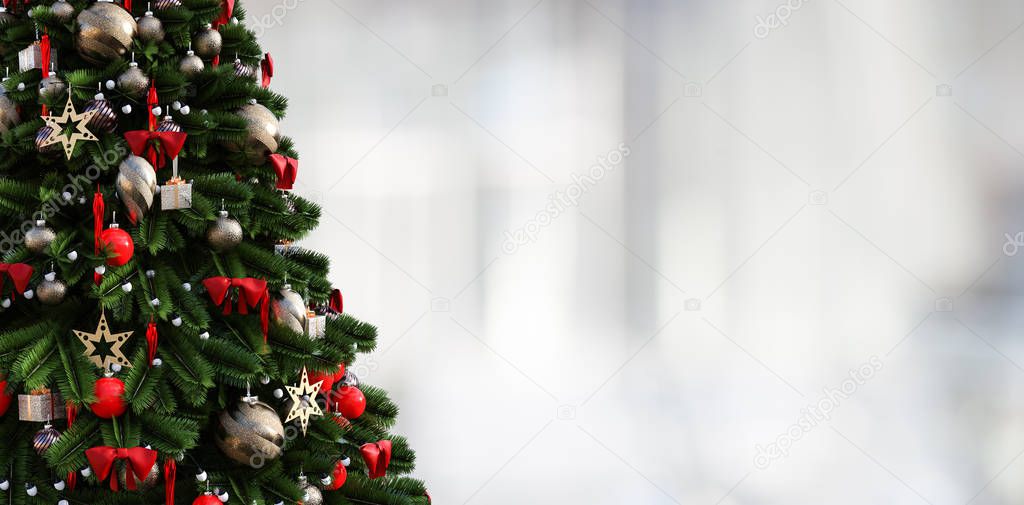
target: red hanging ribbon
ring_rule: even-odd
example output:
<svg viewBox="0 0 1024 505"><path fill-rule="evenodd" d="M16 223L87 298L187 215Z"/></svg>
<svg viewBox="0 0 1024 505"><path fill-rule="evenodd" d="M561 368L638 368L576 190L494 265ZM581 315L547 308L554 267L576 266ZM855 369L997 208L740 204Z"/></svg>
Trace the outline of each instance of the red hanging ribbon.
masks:
<svg viewBox="0 0 1024 505"><path fill-rule="evenodd" d="M172 457L165 460L164 470L166 505L174 505L174 495L176 475L176 460Z"/></svg>
<svg viewBox="0 0 1024 505"><path fill-rule="evenodd" d="M124 8L130 13L132 12L133 8L132 4L132 0L124 0Z"/></svg>
<svg viewBox="0 0 1024 505"><path fill-rule="evenodd" d="M155 85L155 81L151 81L151 85L147 95L147 102L149 125L149 130L153 131L158 127L157 119L152 110L159 105L159 100Z"/></svg>
<svg viewBox="0 0 1024 505"><path fill-rule="evenodd" d="M12 289L12 299L18 295L23 293L27 290L29 282L34 272L34 267L24 263L10 264L0 263L0 291L2 291L5 275L10 278L13 284Z"/></svg>
<svg viewBox="0 0 1024 505"><path fill-rule="evenodd" d="M68 401L65 407L67 422L67 428L70 430L76 419L79 411L78 407L70 401ZM78 473L74 471L69 471L65 480L69 490L74 490L76 486Z"/></svg>
<svg viewBox="0 0 1024 505"><path fill-rule="evenodd" d="M268 88L274 75L274 62L270 53L266 53L264 59L260 62L262 73L262 88Z"/></svg>
<svg viewBox="0 0 1024 505"><path fill-rule="evenodd" d="M223 0L221 14L212 23L213 28L216 29L223 25L228 24L232 18L235 1L233 0Z"/></svg>
<svg viewBox="0 0 1024 505"><path fill-rule="evenodd" d="M94 195L93 207L94 227L94 234L95 250L94 254L99 255L102 247L100 238L103 230L103 221L105 214L105 206L102 193L97 185L97 191ZM94 282L97 286L101 283L102 277L99 273L94 272Z"/></svg>
<svg viewBox="0 0 1024 505"><path fill-rule="evenodd" d="M292 190L297 177L298 169L298 160L278 154L273 154L268 156L278 178L276 185L277 189L286 190Z"/></svg>
<svg viewBox="0 0 1024 505"><path fill-rule="evenodd" d="M151 320L148 324L146 334L148 362L151 366L156 356L158 341L158 332L156 324L151 316Z"/></svg>
<svg viewBox="0 0 1024 505"><path fill-rule="evenodd" d="M266 280L251 278L239 278L213 277L203 280L203 284L206 288L213 302L218 306L224 305L224 315L230 315L232 311L231 301L226 299L230 288L237 288L238 294L238 314L248 314L250 308L254 309L261 305L261 325L265 342L267 341L269 326L269 293Z"/></svg>
<svg viewBox="0 0 1024 505"><path fill-rule="evenodd" d="M342 293L340 289L333 289L330 295L329 300L329 309L334 313L339 314L343 313L343 297Z"/></svg>
<svg viewBox="0 0 1024 505"><path fill-rule="evenodd" d="M85 453L90 465L100 481L106 480L110 476L115 461L124 460L127 466L126 477L126 489L131 490L137 490L136 480L145 480L155 464L158 456L157 451L141 447L129 448L104 447L88 448ZM113 475L110 480L111 490L118 492L118 475Z"/></svg>
<svg viewBox="0 0 1024 505"><path fill-rule="evenodd" d="M45 79L49 74L51 66L51 43L48 34L44 33L40 40L41 60L41 67L42 77ZM44 104L41 105L41 116L48 116L48 107Z"/></svg>
<svg viewBox="0 0 1024 505"><path fill-rule="evenodd" d="M375 443L368 443L361 446L360 450L367 466L370 478L375 479L385 477L390 463L392 451L392 444L390 440L382 440Z"/></svg>
<svg viewBox="0 0 1024 505"><path fill-rule="evenodd" d="M132 152L138 156L145 156L155 169L163 168L167 164L168 160L172 160L179 155L187 138L187 134L183 132L161 132L141 130L127 131L124 135Z"/></svg>

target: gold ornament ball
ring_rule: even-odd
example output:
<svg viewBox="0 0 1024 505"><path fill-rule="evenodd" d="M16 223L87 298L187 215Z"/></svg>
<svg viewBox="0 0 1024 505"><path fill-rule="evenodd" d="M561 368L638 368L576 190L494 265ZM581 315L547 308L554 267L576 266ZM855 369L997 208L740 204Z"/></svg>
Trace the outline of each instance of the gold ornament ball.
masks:
<svg viewBox="0 0 1024 505"><path fill-rule="evenodd" d="M299 486L303 493L303 499L301 503L304 505L323 505L323 497L321 491L316 487L311 484L305 476L301 476L299 479Z"/></svg>
<svg viewBox="0 0 1024 505"><path fill-rule="evenodd" d="M267 156L277 151L281 135L279 121L271 111L262 105L258 104L251 104L241 108L235 113L246 121L247 137L244 143L230 142L224 146L232 152L244 152L248 161L254 164L262 164Z"/></svg>
<svg viewBox="0 0 1024 505"><path fill-rule="evenodd" d="M215 442L222 452L235 462L255 468L260 468L268 462L279 458L283 453L282 448L285 441L285 430L278 413L271 407L265 403L257 401L242 401L235 408L224 411L220 414L215 435Z"/></svg>
<svg viewBox="0 0 1024 505"><path fill-rule="evenodd" d="M241 225L235 220L230 218L227 211L220 211L217 219L209 228L207 232L207 239L211 247L218 252L224 252L232 249L241 243L243 236L243 231Z"/></svg>
<svg viewBox="0 0 1024 505"><path fill-rule="evenodd" d="M51 101L55 100L63 95L67 89L66 84L57 76L55 72L50 72L48 76L40 81L39 88L39 96L45 100Z"/></svg>
<svg viewBox="0 0 1024 505"><path fill-rule="evenodd" d="M93 4L78 15L77 20L79 28L76 34L76 46L79 53L84 59L95 65L103 65L109 62L123 57L131 46L132 42L138 31L137 23L125 9L115 3L100 1Z"/></svg>
<svg viewBox="0 0 1024 505"><path fill-rule="evenodd" d="M66 284L59 280L45 280L37 286L35 291L36 295L40 302L46 305L57 305L63 302L65 298L67 290Z"/></svg>
<svg viewBox="0 0 1024 505"><path fill-rule="evenodd" d="M201 58L195 54L195 52L190 50L182 59L179 64L179 71L189 77L193 77L201 73L205 68L205 64Z"/></svg>
<svg viewBox="0 0 1024 505"><path fill-rule="evenodd" d="M138 66L137 62L131 62L127 70L118 77L117 85L125 94L138 97L144 94L148 89L150 84L149 79Z"/></svg>
<svg viewBox="0 0 1024 505"><path fill-rule="evenodd" d="M119 171L116 181L116 188L118 195L130 212L139 218L143 217L152 206L156 192L157 178L154 168L146 159L130 154L119 166Z"/></svg>
<svg viewBox="0 0 1024 505"><path fill-rule="evenodd" d="M208 25L195 35L192 42L192 46L196 54L207 59L212 58L219 55L222 49L223 43L223 39L219 31Z"/></svg>
<svg viewBox="0 0 1024 505"><path fill-rule="evenodd" d="M64 0L59 0L51 5L51 12L63 23L69 23L74 17L76 12L74 7Z"/></svg>
<svg viewBox="0 0 1024 505"><path fill-rule="evenodd" d="M136 477L135 481L138 492L143 492L156 486L160 478L160 471L159 464L155 463L143 481L141 481ZM117 462L118 470L118 481L122 489L127 489L127 464L123 461Z"/></svg>
<svg viewBox="0 0 1024 505"><path fill-rule="evenodd" d="M165 36L164 28L161 20L155 17L152 12L146 12L144 16L138 20L138 37L145 42L160 42L164 40Z"/></svg>
<svg viewBox="0 0 1024 505"><path fill-rule="evenodd" d="M277 323L294 332L301 334L305 332L307 317L307 308L305 302L299 294L292 290L291 286L286 284L279 292L279 297L274 299L271 304L271 318Z"/></svg>
<svg viewBox="0 0 1024 505"><path fill-rule="evenodd" d="M6 94L1 84L0 87L0 134L5 133L20 123L20 117L18 113L17 106Z"/></svg>
<svg viewBox="0 0 1024 505"><path fill-rule="evenodd" d="M27 249L34 254L41 254L47 250L56 237L54 230L48 227L44 220L38 220L33 227L24 234L24 242Z"/></svg>

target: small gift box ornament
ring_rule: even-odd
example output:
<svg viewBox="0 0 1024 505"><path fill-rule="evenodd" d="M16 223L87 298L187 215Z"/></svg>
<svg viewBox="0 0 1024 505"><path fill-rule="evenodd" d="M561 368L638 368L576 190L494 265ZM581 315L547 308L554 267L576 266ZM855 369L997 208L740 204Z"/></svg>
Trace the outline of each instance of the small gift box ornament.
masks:
<svg viewBox="0 0 1024 505"><path fill-rule="evenodd" d="M178 172L178 158L174 158L172 163L173 171L172 178L166 181L165 185L160 186L161 200L162 209L167 210L175 210L188 209L192 207L192 192L193 186L191 182L187 182L180 178Z"/></svg>
<svg viewBox="0 0 1024 505"><path fill-rule="evenodd" d="M38 40L19 52L19 69L22 73L34 69L39 69L50 68L56 63L57 53L56 49L49 49L49 40L44 41ZM47 55L50 61L44 61Z"/></svg>
<svg viewBox="0 0 1024 505"><path fill-rule="evenodd" d="M19 420L23 421L38 422L47 422L56 419L63 419L66 415L63 400L58 392L43 388L44 389L35 390L27 394L22 394L18 395L18 410Z"/></svg>
<svg viewBox="0 0 1024 505"><path fill-rule="evenodd" d="M292 241L282 240L275 244L274 249L276 254L283 256L288 256L302 251L302 248L300 246L294 245Z"/></svg>
<svg viewBox="0 0 1024 505"><path fill-rule="evenodd" d="M316 312L311 310L307 312L305 334L312 339L320 339L324 338L326 334L327 316L323 314L319 314Z"/></svg>

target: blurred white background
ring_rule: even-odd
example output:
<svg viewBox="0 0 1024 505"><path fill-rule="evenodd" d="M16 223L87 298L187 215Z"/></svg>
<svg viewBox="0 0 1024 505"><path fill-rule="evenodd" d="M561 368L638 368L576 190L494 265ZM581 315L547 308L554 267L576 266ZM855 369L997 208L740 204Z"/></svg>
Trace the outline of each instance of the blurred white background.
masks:
<svg viewBox="0 0 1024 505"><path fill-rule="evenodd" d="M435 503L724 504L1020 504L1024 498L1024 351L1020 295L1024 173L1024 98L1024 4L1015 1L751 0L709 1L543 0L471 1L247 0L249 20L278 64L274 88L292 99L285 130L302 152L298 192L324 204L320 231L302 244L333 256L332 280L346 293L346 310L381 327L381 348L357 366L366 381L388 388L404 410L397 431L411 438Z"/></svg>

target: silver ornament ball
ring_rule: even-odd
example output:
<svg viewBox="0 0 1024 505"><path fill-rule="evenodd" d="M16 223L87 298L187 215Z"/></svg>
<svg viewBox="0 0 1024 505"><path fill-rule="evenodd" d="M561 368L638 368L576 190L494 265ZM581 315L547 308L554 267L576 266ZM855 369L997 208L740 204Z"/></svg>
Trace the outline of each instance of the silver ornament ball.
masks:
<svg viewBox="0 0 1024 505"><path fill-rule="evenodd" d="M138 218L145 216L152 206L156 194L157 180L156 172L152 166L146 159L130 154L119 166L119 172L116 181L116 189L120 198L131 213Z"/></svg>
<svg viewBox="0 0 1024 505"><path fill-rule="evenodd" d="M163 41L165 37L165 31L161 20L155 17L153 12L146 12L145 15L138 20L138 35L141 40L145 42L152 42L154 43Z"/></svg>
<svg viewBox="0 0 1024 505"><path fill-rule="evenodd" d="M192 45L197 55L207 59L215 57L219 55L222 49L223 44L223 40L219 31L208 25L193 37Z"/></svg>
<svg viewBox="0 0 1024 505"><path fill-rule="evenodd" d="M59 78L55 72L49 72L48 76L40 81L39 86L39 95L45 100L50 101L55 100L63 95L67 89L66 83Z"/></svg>
<svg viewBox="0 0 1024 505"><path fill-rule="evenodd" d="M142 492L152 488L159 482L160 476L160 471L159 464L155 463L144 479L140 481L136 476L135 481L138 491ZM127 463L119 461L117 464L118 468L118 480L122 489L127 489Z"/></svg>
<svg viewBox="0 0 1024 505"><path fill-rule="evenodd" d="M258 104L249 104L240 109L235 113L246 121L247 138L242 142L229 142L224 145L228 150L236 152L244 152L248 161L254 164L262 164L267 156L277 151L281 135L279 121L271 111L262 105Z"/></svg>
<svg viewBox="0 0 1024 505"><path fill-rule="evenodd" d="M0 134L6 133L19 124L20 124L20 116L18 112L17 106L6 94L5 88L0 83Z"/></svg>
<svg viewBox="0 0 1024 505"><path fill-rule="evenodd" d="M145 75L136 62L131 62L127 70L118 77L117 82L118 87L127 95L138 97L143 95L148 89L150 84L149 78Z"/></svg>
<svg viewBox="0 0 1024 505"><path fill-rule="evenodd" d="M286 284L281 289L277 298L273 299L270 312L272 320L278 324L296 333L304 333L307 322L307 308L305 302L301 296L293 290L291 286Z"/></svg>
<svg viewBox="0 0 1024 505"><path fill-rule="evenodd" d="M76 12L74 7L64 0L59 0L51 5L51 12L63 23L69 23L74 17Z"/></svg>
<svg viewBox="0 0 1024 505"><path fill-rule="evenodd" d="M36 295L40 302L46 305L57 305L63 302L66 296L67 286L63 281L57 280L45 280L36 287Z"/></svg>
<svg viewBox="0 0 1024 505"><path fill-rule="evenodd" d="M221 412L215 434L215 443L223 453L235 462L255 468L260 468L268 462L279 458L283 453L282 448L285 441L285 429L277 412L265 403L257 401L241 401L235 408Z"/></svg>
<svg viewBox="0 0 1024 505"><path fill-rule="evenodd" d="M212 248L218 252L224 252L232 249L241 243L243 236L243 231L241 226L238 221L230 217L227 211L219 211L217 220L209 227L207 234L207 239Z"/></svg>
<svg viewBox="0 0 1024 505"><path fill-rule="evenodd" d="M189 77L193 77L201 73L205 68L205 64L201 58L194 53L196 52L189 50L179 63L179 71Z"/></svg>
<svg viewBox="0 0 1024 505"><path fill-rule="evenodd" d="M305 476L300 476L299 481L299 486L303 493L302 505L323 505L323 497L321 491L316 487L311 484Z"/></svg>
<svg viewBox="0 0 1024 505"><path fill-rule="evenodd" d="M78 30L75 37L77 50L82 57L94 65L100 66L124 56L130 47L138 29L135 19L120 5L110 2L96 2L77 15Z"/></svg>
<svg viewBox="0 0 1024 505"><path fill-rule="evenodd" d="M41 254L47 250L56 237L54 230L46 225L46 221L38 220L33 227L24 234L25 244L26 248L31 252L35 254Z"/></svg>

